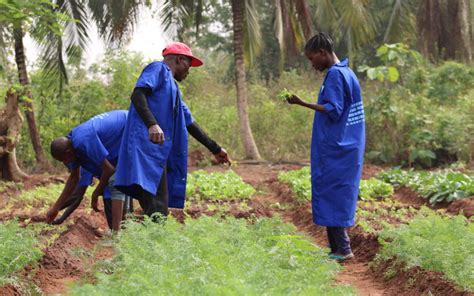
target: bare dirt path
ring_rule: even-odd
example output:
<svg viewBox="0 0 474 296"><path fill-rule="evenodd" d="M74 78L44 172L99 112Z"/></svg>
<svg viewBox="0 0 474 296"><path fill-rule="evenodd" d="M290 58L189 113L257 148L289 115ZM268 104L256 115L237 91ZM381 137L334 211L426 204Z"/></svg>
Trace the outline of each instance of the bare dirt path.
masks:
<svg viewBox="0 0 474 296"><path fill-rule="evenodd" d="M97 247L97 243L102 236L107 226L104 218L101 213L97 213L93 212L89 215L85 214L84 209L79 209L72 218L75 221L68 228L54 243L53 245L44 250L44 255L40 262L38 270L33 280L41 289L46 294L54 294L65 293L67 290L67 285L84 278L92 275L93 267L96 262L113 256L113 249L110 247Z"/></svg>

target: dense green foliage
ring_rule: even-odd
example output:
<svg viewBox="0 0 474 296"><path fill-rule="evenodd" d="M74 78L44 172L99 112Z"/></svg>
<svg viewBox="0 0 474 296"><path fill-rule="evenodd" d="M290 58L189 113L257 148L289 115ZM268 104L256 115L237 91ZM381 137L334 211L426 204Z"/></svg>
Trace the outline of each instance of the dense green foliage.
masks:
<svg viewBox="0 0 474 296"><path fill-rule="evenodd" d="M414 190L429 201L429 203L433 205L442 201L450 202L469 196L474 195L474 178L460 172L448 171L438 171L434 172L422 171L406 171L398 169L392 169L378 174L378 178L386 182L399 186L406 186Z"/></svg>
<svg viewBox="0 0 474 296"><path fill-rule="evenodd" d="M474 123L471 115L474 111L474 72L471 67L450 61L439 65L431 65L403 46L397 46L385 55L395 56L391 61L380 56L380 61L372 66L392 67L397 69L400 78L395 82L365 79L376 76L364 76L368 68L360 76L366 112L367 144L367 159L373 162L429 167L459 161L467 162L472 152L470 137L474 132ZM88 69L70 65L74 70L69 84L61 95L48 89L47 84L38 73L32 75L32 85L41 137L47 151L51 140L58 136L67 134L71 128L96 114L114 109L126 109L129 105L129 97L136 79L146 62L140 55L124 52L109 52L104 60ZM309 159L312 125L314 112L306 108L290 105L278 98L279 93L283 88L309 102L315 102L324 75L311 73L303 68L284 72L276 79L265 81L249 75L248 96L250 123L259 151L266 160L294 160ZM197 123L236 159L244 155L240 137L240 130L235 101L236 96L233 82L225 78L230 59L219 55L209 57L204 67L193 69L181 86L185 100L190 108ZM26 167L33 166L34 158L25 123L21 140L17 150L19 160ZM191 139L190 149L205 149L198 143Z"/></svg>
<svg viewBox="0 0 474 296"><path fill-rule="evenodd" d="M393 163L411 166L416 165L427 167L458 161L469 161L472 153L471 136L474 132L474 122L471 117L474 110L474 68L456 62L446 62L437 66L432 65L422 59L420 55L400 44L389 47L383 45L379 50L380 67L361 67L367 74L369 79L375 79L374 83L363 85L365 97L367 137L367 157L372 161L384 163ZM390 68L396 70L398 74L384 80L384 75L390 75Z"/></svg>
<svg viewBox="0 0 474 296"><path fill-rule="evenodd" d="M74 295L121 295L138 293L142 295L238 295L349 295L353 292L348 287L335 285L334 276L339 268L335 263L329 262L323 249L318 248L304 238L295 233L295 227L284 223L278 218L258 220L249 225L246 220L229 218L222 220L212 217L204 217L196 220L186 220L186 224L181 224L172 219L163 224L157 224L145 219L143 224L129 223L117 240L117 253L111 274L99 273L97 283L74 287L70 292Z"/></svg>
<svg viewBox="0 0 474 296"><path fill-rule="evenodd" d="M285 172L281 172L278 177L278 181L289 185L297 200L302 202L311 200L311 184L310 167L303 167L302 169ZM366 180L361 180L360 185L360 191L359 195L362 200L369 200L379 198L385 198L391 196L393 193L393 187L389 184L374 178Z"/></svg>
<svg viewBox="0 0 474 296"><path fill-rule="evenodd" d="M38 247L38 242L35 236L35 232L28 228L24 228L20 227L17 221L10 221L0 224L0 286L10 282L10 274L23 268L27 265L39 259L42 255L42 253Z"/></svg>
<svg viewBox="0 0 474 296"><path fill-rule="evenodd" d="M217 173L209 173L203 170L199 170L188 175L186 192L187 196L195 199L216 200L243 199L249 199L256 191L253 187L245 183L240 176L233 171L230 170L223 173L215 172Z"/></svg>
<svg viewBox="0 0 474 296"><path fill-rule="evenodd" d="M425 269L441 272L449 279L465 289L474 291L474 255L472 251L474 248L474 223L468 223L463 216L449 217L445 217L434 214L429 214L425 216L421 215L414 219L407 225L402 225L398 227L393 226L389 227L380 233L380 240L382 244L382 248L380 254L383 259L395 258L395 259L405 263L409 266L419 266Z"/></svg>

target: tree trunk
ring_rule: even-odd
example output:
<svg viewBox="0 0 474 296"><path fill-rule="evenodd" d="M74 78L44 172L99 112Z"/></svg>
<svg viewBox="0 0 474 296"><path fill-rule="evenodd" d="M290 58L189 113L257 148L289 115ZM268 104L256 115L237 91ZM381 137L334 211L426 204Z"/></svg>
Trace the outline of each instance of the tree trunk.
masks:
<svg viewBox="0 0 474 296"><path fill-rule="evenodd" d="M20 181L27 177L27 176L18 166L16 158L16 152L15 148L20 139L21 129L23 119L19 110L18 94L15 93L10 89L5 97L6 101L6 105L4 109L0 111L0 179L3 179L11 181Z"/></svg>
<svg viewBox="0 0 474 296"><path fill-rule="evenodd" d="M310 8L307 0L296 0L295 2L296 10L298 14L298 18L300 23L302 26L303 32L306 40L310 39L314 34L313 22L311 17Z"/></svg>
<svg viewBox="0 0 474 296"><path fill-rule="evenodd" d="M459 45L460 55L459 57L467 63L472 63L473 57L472 47L473 43L472 21L471 9L470 5L474 5L468 0L461 0L459 4L458 10L459 20Z"/></svg>
<svg viewBox="0 0 474 296"><path fill-rule="evenodd" d="M290 17L289 9L288 4L286 0L280 0L280 6L282 18L283 31L285 51L286 64L294 67L297 63L299 55L301 50L297 48L297 44L295 32L293 29L292 23Z"/></svg>
<svg viewBox="0 0 474 296"><path fill-rule="evenodd" d="M48 168L48 162L44 154L40 138L40 135L37 127L31 91L27 88L25 89L28 100L23 102L25 106L25 113L29 132L32 144L34 150L38 168L43 169ZM26 65L26 59L24 50L23 39L23 32L21 26L19 26L14 28L15 52L15 56L20 84L24 86L29 86L30 82L29 81Z"/></svg>
<svg viewBox="0 0 474 296"><path fill-rule="evenodd" d="M243 29L244 15L244 1L232 0L233 26L233 39L235 68L235 74L237 97L237 105L240 124L240 131L244 147L246 158L257 160L261 159L260 155L258 150L251 130L247 108L247 95L245 70L243 48L243 41L244 33Z"/></svg>
<svg viewBox="0 0 474 296"><path fill-rule="evenodd" d="M452 0L448 1L436 0L423 0L420 4L417 18L418 28L421 44L421 51L432 60L436 61L440 59L455 59L470 63L472 60L472 21L469 0Z"/></svg>

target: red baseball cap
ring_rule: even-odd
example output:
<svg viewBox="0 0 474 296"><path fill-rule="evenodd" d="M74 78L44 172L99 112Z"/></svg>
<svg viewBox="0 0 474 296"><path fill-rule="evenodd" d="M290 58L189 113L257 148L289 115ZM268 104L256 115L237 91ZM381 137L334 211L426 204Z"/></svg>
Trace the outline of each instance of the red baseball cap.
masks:
<svg viewBox="0 0 474 296"><path fill-rule="evenodd" d="M167 45L163 50L162 55L163 57L170 54L184 55L190 57L191 59L191 66L194 67L198 67L202 65L203 65L203 63L200 59L193 56L191 50L186 44L179 42L172 42Z"/></svg>

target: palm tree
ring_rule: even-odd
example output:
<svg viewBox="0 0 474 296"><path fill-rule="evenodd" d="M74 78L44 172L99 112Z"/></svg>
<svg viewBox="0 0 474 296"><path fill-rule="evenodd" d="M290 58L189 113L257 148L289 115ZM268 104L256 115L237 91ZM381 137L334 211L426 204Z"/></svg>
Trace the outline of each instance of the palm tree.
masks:
<svg viewBox="0 0 474 296"><path fill-rule="evenodd" d="M0 14L0 41L9 38L5 35L10 29L12 33L15 51L15 56L20 84L26 87L26 95L28 99L23 101L26 107L25 112L31 139L37 162L40 168L47 166L47 161L44 154L35 117L32 94L28 87L30 83L26 66L26 60L23 39L25 32L25 28L29 28L29 31L36 42L40 45L43 70L44 75L51 80L50 86L61 91L64 84L68 82L68 78L65 63L68 56L78 55L76 51L85 49L89 40L89 28L92 22L96 23L99 30L99 35L110 45L119 44L127 40L136 23L139 10L147 1L143 0L90 0L86 2L79 0L61 0L48 3L42 0L32 0L27 2L9 1L5 5L4 14ZM33 22L34 26L26 27L26 24ZM9 17L7 8L12 13L13 17ZM90 9L90 15L86 12Z"/></svg>
<svg viewBox="0 0 474 296"><path fill-rule="evenodd" d="M233 47L235 67L235 80L237 95L237 105L240 127L240 132L245 153L246 158L257 160L261 158L251 130L248 113L247 94L245 68L246 63L250 65L258 54L261 48L261 40L260 29L256 12L254 0L237 1L233 0L228 2L230 2L232 12L233 34ZM195 36L199 38L199 27L203 19L202 11L210 5L215 5L214 1L172 0L167 0L163 5L162 16L164 27L166 31L177 30L175 31L181 41L187 31L195 27Z"/></svg>
<svg viewBox="0 0 474 296"><path fill-rule="evenodd" d="M5 44L14 43L14 51L18 74L19 81L23 88L22 102L25 107L26 118L31 139L37 162L39 167L43 168L47 166L47 161L43 151L37 126L35 116L31 92L28 87L30 83L26 66L26 60L23 42L25 23L34 23L29 27L42 27L55 28L55 33L60 35L60 27L58 24L59 16L51 12L53 5L48 5L43 1L32 0L27 2L11 1L5 1L0 4L0 29L1 39Z"/></svg>
<svg viewBox="0 0 474 296"><path fill-rule="evenodd" d="M244 2L239 0L232 0L233 30L233 41L235 68L235 81L237 93L237 106L240 124L240 130L246 156L246 158L257 160L261 159L259 152L252 134L248 115L246 79L244 57L244 28L245 20L247 20L247 27L254 33L259 32L258 23L253 13L254 2L250 0ZM249 53L253 56L257 50L257 48L253 48L249 45Z"/></svg>

